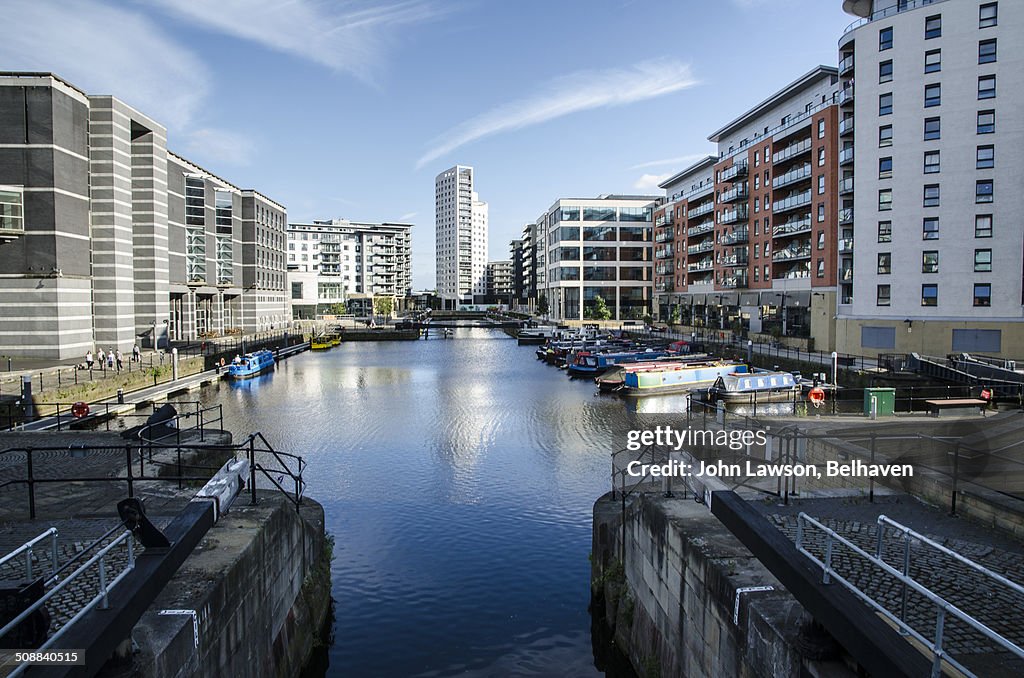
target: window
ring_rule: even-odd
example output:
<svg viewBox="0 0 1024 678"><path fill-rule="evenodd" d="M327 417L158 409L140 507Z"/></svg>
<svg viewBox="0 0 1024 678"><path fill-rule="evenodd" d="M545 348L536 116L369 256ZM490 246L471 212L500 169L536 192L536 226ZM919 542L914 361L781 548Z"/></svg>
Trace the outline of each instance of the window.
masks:
<svg viewBox="0 0 1024 678"><path fill-rule="evenodd" d="M879 83L884 83L892 81L893 77L893 64L892 60L888 60L879 63Z"/></svg>
<svg viewBox="0 0 1024 678"><path fill-rule="evenodd" d="M817 218L818 222L825 222L825 207L824 203L819 203L818 206Z"/></svg>
<svg viewBox="0 0 1024 678"><path fill-rule="evenodd" d="M992 249L976 249L974 253L974 272L992 272Z"/></svg>
<svg viewBox="0 0 1024 678"><path fill-rule="evenodd" d="M613 207L583 207L583 221L616 221L616 209Z"/></svg>
<svg viewBox="0 0 1024 678"><path fill-rule="evenodd" d="M754 189L757 190L760 188L760 175L755 173L754 178Z"/></svg>
<svg viewBox="0 0 1024 678"><path fill-rule="evenodd" d="M10 232L24 232L23 209L23 189L10 186L0 186L0 230Z"/></svg>
<svg viewBox="0 0 1024 678"><path fill-rule="evenodd" d="M996 94L996 75L978 76L978 100L985 99L995 98Z"/></svg>
<svg viewBox="0 0 1024 678"><path fill-rule="evenodd" d="M817 261L817 269L816 276L819 278L823 278L825 275L825 264L824 259L820 258Z"/></svg>
<svg viewBox="0 0 1024 678"><path fill-rule="evenodd" d="M924 251L922 254L922 273L938 273L938 251Z"/></svg>
<svg viewBox="0 0 1024 678"><path fill-rule="evenodd" d="M937 306L937 297L938 295L937 284L922 284L921 303L922 306Z"/></svg>
<svg viewBox="0 0 1024 678"><path fill-rule="evenodd" d="M819 175L818 180L818 194L825 194L825 175Z"/></svg>
<svg viewBox="0 0 1024 678"><path fill-rule="evenodd" d="M924 67L924 73L930 73L941 71L941 50L938 49L925 52Z"/></svg>
<svg viewBox="0 0 1024 678"><path fill-rule="evenodd" d="M934 173L940 173L940 152L936 150L937 151L926 151L924 154L924 168L923 170L925 174Z"/></svg>
<svg viewBox="0 0 1024 678"><path fill-rule="evenodd" d="M985 111L979 111L977 117L977 134L987 134L994 133L995 129L995 110L987 110Z"/></svg>
<svg viewBox="0 0 1024 678"><path fill-rule="evenodd" d="M979 12L979 28L983 28L992 27L997 25L997 2L980 5Z"/></svg>
<svg viewBox="0 0 1024 678"><path fill-rule="evenodd" d="M879 95L879 116L892 114L893 108L893 97L892 93L887 93Z"/></svg>
<svg viewBox="0 0 1024 678"><path fill-rule="evenodd" d="M976 183L976 203L990 203L993 201L994 191L994 182L990 179L985 180L978 180Z"/></svg>
<svg viewBox="0 0 1024 678"><path fill-rule="evenodd" d="M887 157L883 157L879 159L879 179L891 178L892 174L892 156Z"/></svg>
<svg viewBox="0 0 1024 678"><path fill-rule="evenodd" d="M923 207L937 207L940 203L940 187L936 184L931 185L925 185L923 193Z"/></svg>
<svg viewBox="0 0 1024 678"><path fill-rule="evenodd" d="M891 242L892 221L880 221L878 224L878 243L886 243Z"/></svg>
<svg viewBox="0 0 1024 678"><path fill-rule="evenodd" d="M939 106L941 103L941 84L937 83L925 85L924 102L924 107L930 107Z"/></svg>
<svg viewBox="0 0 1024 678"><path fill-rule="evenodd" d="M938 116L931 118L926 118L924 122L924 140L936 140L941 138L941 120Z"/></svg>
<svg viewBox="0 0 1024 678"><path fill-rule="evenodd" d="M754 202L754 213L759 212L760 206L760 199L755 197Z"/></svg>
<svg viewBox="0 0 1024 678"><path fill-rule="evenodd" d="M820 119L818 122L817 130L818 128L818 138L824 138L825 134L825 126L826 124L824 119Z"/></svg>
<svg viewBox="0 0 1024 678"><path fill-rule="evenodd" d="M877 254L877 274L891 274L891 252L883 252Z"/></svg>
<svg viewBox="0 0 1024 678"><path fill-rule="evenodd" d="M925 39L933 39L941 36L941 15L936 15L925 18Z"/></svg>
<svg viewBox="0 0 1024 678"><path fill-rule="evenodd" d="M822 147L818 149L818 166L824 166L825 162L825 149L826 148Z"/></svg>
<svg viewBox="0 0 1024 678"><path fill-rule="evenodd" d="M992 237L993 223L993 218L991 214L984 215L976 215L975 232L975 238L988 238Z"/></svg>
<svg viewBox="0 0 1024 678"><path fill-rule="evenodd" d="M879 52L893 48L893 27L879 30Z"/></svg>
<svg viewBox="0 0 1024 678"><path fill-rule="evenodd" d="M891 286L887 284L877 285L876 302L876 306L889 306L891 298Z"/></svg>
<svg viewBox="0 0 1024 678"><path fill-rule="evenodd" d="M893 134L891 125L879 126L879 147L887 147L892 145Z"/></svg>
<svg viewBox="0 0 1024 678"><path fill-rule="evenodd" d="M981 64L996 62L997 60L997 43L996 39L979 41L978 63Z"/></svg>
<svg viewBox="0 0 1024 678"><path fill-rule="evenodd" d="M987 307L991 305L991 284L987 283L976 283L974 286L973 305L977 307Z"/></svg>
<svg viewBox="0 0 1024 678"><path fill-rule="evenodd" d="M763 248L763 253L766 258L769 255L770 251L770 242L765 242Z"/></svg>
<svg viewBox="0 0 1024 678"><path fill-rule="evenodd" d="M922 238L925 240L939 239L939 217L928 217L923 219L923 227Z"/></svg>
<svg viewBox="0 0 1024 678"><path fill-rule="evenodd" d="M817 238L817 249L822 251L825 247L825 231L819 231Z"/></svg>
<svg viewBox="0 0 1024 678"><path fill-rule="evenodd" d="M883 189L878 191L878 207L879 211L890 211L892 208L892 189Z"/></svg>
<svg viewBox="0 0 1024 678"><path fill-rule="evenodd" d="M988 169L994 167L994 145L983 145L977 147L976 164L976 169Z"/></svg>

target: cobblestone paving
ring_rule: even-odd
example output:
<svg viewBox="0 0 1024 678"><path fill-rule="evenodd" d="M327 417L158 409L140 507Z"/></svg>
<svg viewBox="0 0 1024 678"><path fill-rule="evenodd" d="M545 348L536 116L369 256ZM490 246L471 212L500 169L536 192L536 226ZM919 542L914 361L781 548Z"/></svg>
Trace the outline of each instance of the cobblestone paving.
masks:
<svg viewBox="0 0 1024 678"><path fill-rule="evenodd" d="M1024 606L1024 596L982 575L967 565L915 539L910 545L911 557L910 575L918 582L1017 645L1024 645L1024 622L1020 614ZM884 513L964 556L1020 584L1024 570L1024 553L1019 545L996 536L992 540L984 529L953 519L955 527L930 525L937 517L923 508L909 507L910 518L899 516L893 505L875 504L874 515ZM890 611L900 616L903 609L904 585L843 545L833 542L832 565L836 571ZM1006 670L1006 651L966 623L947 614L942 644L957 660L980 669L994 657L999 657L1001 670ZM875 554L879 526L869 516L872 510L835 511L838 515L819 515L808 505L806 512L870 554ZM907 591L904 621L929 640L934 640L937 610L935 605L916 592ZM883 533L883 559L892 567L902 570L906 544L900 532L888 527ZM771 513L772 507L765 507L769 519L790 538L796 540L798 506L783 513ZM808 550L824 562L826 540L823 531L804 528L804 543ZM1017 676L1024 672L1024 662L1013 661Z"/></svg>

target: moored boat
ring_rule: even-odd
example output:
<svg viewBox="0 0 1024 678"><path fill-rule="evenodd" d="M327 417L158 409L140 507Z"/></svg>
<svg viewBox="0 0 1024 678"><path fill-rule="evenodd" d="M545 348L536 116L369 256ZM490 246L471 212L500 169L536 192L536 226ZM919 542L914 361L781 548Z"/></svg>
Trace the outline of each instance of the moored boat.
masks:
<svg viewBox="0 0 1024 678"><path fill-rule="evenodd" d="M312 337L310 346L311 350L327 350L334 346L338 345L339 342L336 336L326 335L321 335L313 338Z"/></svg>
<svg viewBox="0 0 1024 678"><path fill-rule="evenodd" d="M747 404L777 402L794 402L801 397L801 387L791 373L779 371L757 370L753 372L736 372L720 376L707 391L707 401L712 402L723 401L727 403L743 403Z"/></svg>
<svg viewBox="0 0 1024 678"><path fill-rule="evenodd" d="M525 328L519 331L517 335L517 341L518 345L540 345L553 338L555 333L554 328Z"/></svg>
<svg viewBox="0 0 1024 678"><path fill-rule="evenodd" d="M232 362L227 369L228 377L235 379L244 379L254 377L273 369L275 364L274 353L269 350L262 350L252 353L248 353Z"/></svg>
<svg viewBox="0 0 1024 678"><path fill-rule="evenodd" d="M694 362L638 364L622 366L624 372L622 385L618 392L626 397L642 397L652 395L683 392L712 385L719 377L732 373L741 373L747 370L746 365L730 361L701 361Z"/></svg>
<svg viewBox="0 0 1024 678"><path fill-rule="evenodd" d="M573 354L567 364L567 370L570 376L579 377L592 377L603 373L616 365L653 361L669 356L669 352L649 348L641 350L624 351L600 353L588 351L580 351Z"/></svg>

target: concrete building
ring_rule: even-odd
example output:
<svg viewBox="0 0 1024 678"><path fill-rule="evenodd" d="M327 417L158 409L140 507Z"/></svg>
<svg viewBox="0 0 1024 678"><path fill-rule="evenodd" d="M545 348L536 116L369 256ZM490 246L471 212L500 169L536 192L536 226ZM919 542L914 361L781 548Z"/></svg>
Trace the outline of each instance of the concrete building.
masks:
<svg viewBox="0 0 1024 678"><path fill-rule="evenodd" d="M1019 37L1024 34L1024 3L1007 1L951 0L930 3L862 0L843 4L857 18L839 40L843 153L842 242L851 244L840 251L841 290L837 321L838 349L863 354L913 351L936 356L963 351L1020 358L1024 341L1022 270L1024 195L1024 155L1024 56Z"/></svg>
<svg viewBox="0 0 1024 678"><path fill-rule="evenodd" d="M404 299L411 291L411 225L399 223L372 223L335 219L289 224L287 235L287 265L292 317L310 319L335 314L338 305L354 300L371 299L375 296L386 296Z"/></svg>
<svg viewBox="0 0 1024 678"><path fill-rule="evenodd" d="M696 327L781 335L825 350L834 344L838 199L838 78L836 69L820 65L711 134L708 139L718 145L718 156L709 156L659 185L666 191L666 204L655 213L655 275L660 319Z"/></svg>
<svg viewBox="0 0 1024 678"><path fill-rule="evenodd" d="M508 306L514 305L514 297L515 293L513 269L513 262L509 260L489 261L486 266L486 295L488 303L499 303Z"/></svg>
<svg viewBox="0 0 1024 678"><path fill-rule="evenodd" d="M488 204L480 200L475 188L473 167L458 165L436 175L435 184L436 239L436 278L438 295L451 307L460 304L472 304L476 298L486 295L486 274L488 231Z"/></svg>
<svg viewBox="0 0 1024 678"><path fill-rule="evenodd" d="M578 321L593 319L600 296L610 312L612 320L639 319L651 313L653 300L652 212L662 199L656 196L604 195L591 199L558 199L538 221L538 241L546 244L546 273L542 289L550 308L550 317L559 320Z"/></svg>
<svg viewBox="0 0 1024 678"><path fill-rule="evenodd" d="M242 191L167 151L165 128L112 96L91 96L53 74L1 73L0 82L0 354L64 359L78 356L95 347L129 350L137 341L190 340L212 332L255 331L285 320L283 285L283 238L277 243L277 260L252 252L252 276L268 276L263 312L242 312L257 290L241 288L247 246L237 216L242 208ZM186 205L185 175L203 179L202 205ZM225 215L217 222L217 188L225 189L221 207ZM271 283L282 285L272 293Z"/></svg>

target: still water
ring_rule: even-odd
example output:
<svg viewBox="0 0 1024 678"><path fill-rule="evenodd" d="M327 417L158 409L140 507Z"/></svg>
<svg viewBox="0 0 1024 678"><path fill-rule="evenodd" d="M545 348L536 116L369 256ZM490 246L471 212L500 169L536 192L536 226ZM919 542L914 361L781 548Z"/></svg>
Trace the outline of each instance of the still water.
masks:
<svg viewBox="0 0 1024 678"><path fill-rule="evenodd" d="M533 347L521 346L497 330L459 329L454 340L346 344L324 353L305 353L280 362L274 373L240 384L226 383L204 390L202 400L224 405L225 427L239 436L261 430L277 448L303 455L308 462L308 494L324 505L327 529L334 536L333 589L335 619L326 675L363 676L604 676L594 663L588 610L592 504L609 486L609 454L624 445L624 431L637 427L636 416L618 397L595 397L593 382L574 380L535 359Z"/></svg>

